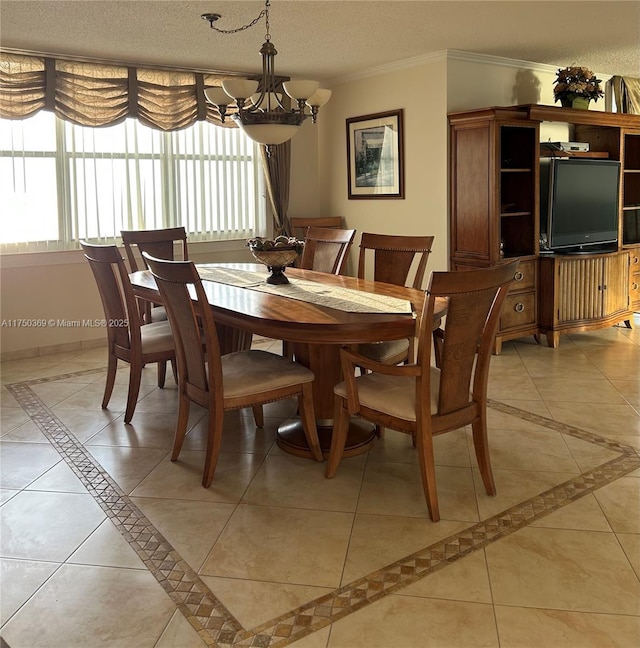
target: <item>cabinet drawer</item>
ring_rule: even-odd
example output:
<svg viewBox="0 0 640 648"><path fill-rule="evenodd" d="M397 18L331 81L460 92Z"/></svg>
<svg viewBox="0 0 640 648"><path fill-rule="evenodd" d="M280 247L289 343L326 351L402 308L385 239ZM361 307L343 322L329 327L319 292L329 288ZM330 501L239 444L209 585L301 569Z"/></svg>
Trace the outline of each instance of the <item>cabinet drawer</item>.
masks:
<svg viewBox="0 0 640 648"><path fill-rule="evenodd" d="M640 272L631 275L630 280L630 304L637 307L640 306Z"/></svg>
<svg viewBox="0 0 640 648"><path fill-rule="evenodd" d="M536 284L536 262L532 260L528 261L521 261L514 276L514 280L510 287L510 292L517 292L531 290L535 288Z"/></svg>
<svg viewBox="0 0 640 648"><path fill-rule="evenodd" d="M536 320L536 292L530 292L524 293L508 295L503 306L501 317L501 330L520 327L535 324Z"/></svg>

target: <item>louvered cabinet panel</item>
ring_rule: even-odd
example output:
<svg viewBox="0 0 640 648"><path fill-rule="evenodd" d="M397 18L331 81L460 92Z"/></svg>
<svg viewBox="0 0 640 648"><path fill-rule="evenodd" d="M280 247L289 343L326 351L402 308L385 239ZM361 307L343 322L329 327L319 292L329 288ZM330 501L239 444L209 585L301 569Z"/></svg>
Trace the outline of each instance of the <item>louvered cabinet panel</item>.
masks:
<svg viewBox="0 0 640 648"><path fill-rule="evenodd" d="M623 320L629 320L631 316L629 297L629 254L626 250L615 253L583 256L558 255L540 260L540 291L539 308L541 329L547 336L550 346L557 346L560 334L564 333L601 328Z"/></svg>
<svg viewBox="0 0 640 648"><path fill-rule="evenodd" d="M601 258L588 258L582 259L563 261L558 264L558 286L559 290L558 309L558 321L563 322L596 318L602 316L602 286L603 264Z"/></svg>
<svg viewBox="0 0 640 648"><path fill-rule="evenodd" d="M629 283L629 256L627 252L610 256L603 259L603 311L602 315L606 316L627 310L629 307L629 298L628 294L625 290Z"/></svg>

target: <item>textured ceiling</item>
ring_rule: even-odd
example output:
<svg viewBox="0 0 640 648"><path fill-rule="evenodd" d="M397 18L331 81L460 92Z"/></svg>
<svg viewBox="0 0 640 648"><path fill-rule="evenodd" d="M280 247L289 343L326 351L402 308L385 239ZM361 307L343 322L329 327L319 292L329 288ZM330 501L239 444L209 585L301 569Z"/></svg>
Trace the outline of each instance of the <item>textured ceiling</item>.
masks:
<svg viewBox="0 0 640 648"><path fill-rule="evenodd" d="M452 49L560 66L578 64L592 68L595 72L640 77L640 1L603 1L557 0L552 2L519 0L501 1L465 1L273 0L270 13L272 39L277 48L276 73L326 81L359 73L378 66L448 49ZM0 45L7 48L148 64L212 70L257 71L260 65L259 51L265 31L264 20L252 28L228 36L211 31L199 15L212 11L223 15L217 25L228 30L246 24L258 15L265 3L254 0L45 0L0 0Z"/></svg>

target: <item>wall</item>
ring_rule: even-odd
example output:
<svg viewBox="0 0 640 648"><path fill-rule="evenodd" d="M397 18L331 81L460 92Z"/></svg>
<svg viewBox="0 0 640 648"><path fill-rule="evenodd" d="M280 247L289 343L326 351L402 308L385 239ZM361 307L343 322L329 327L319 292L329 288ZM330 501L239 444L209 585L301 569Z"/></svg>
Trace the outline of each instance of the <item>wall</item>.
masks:
<svg viewBox="0 0 640 648"><path fill-rule="evenodd" d="M351 229L394 234L433 234L436 240L427 271L448 269L447 112L487 106L538 103L553 105L553 85L556 67L454 51L447 51L372 70L357 77L334 81L331 101L323 107L317 125L307 121L292 141L292 166L289 214L301 216L342 215ZM11 255L2 258L0 315L2 320L25 319L79 320L102 318L102 312L94 281L87 263L79 252L61 252L39 256ZM405 200L349 200L347 196L346 138L345 120L351 117L404 108L405 180ZM56 326L30 329L5 326L2 330L2 359L103 343L104 335L92 328L72 328ZM242 241L228 244L194 244L191 248L192 259L200 262L252 260ZM565 127L543 125L542 138L563 141L572 139ZM357 234L348 269L354 275L359 238ZM605 110L602 99L590 109ZM604 81L609 77L598 74Z"/></svg>
<svg viewBox="0 0 640 648"><path fill-rule="evenodd" d="M1 257L0 288L0 317L2 321L0 353L3 360L7 360L49 353L85 348L106 343L106 329L88 325L82 321L104 319L104 314L94 278L89 266L81 251L38 253L31 255L5 255ZM197 262L253 261L249 251L239 242L231 242L216 245L199 243L190 245L190 258ZM81 322L78 327L73 322Z"/></svg>
<svg viewBox="0 0 640 648"><path fill-rule="evenodd" d="M402 68L386 69L375 75L349 81L333 86L331 101L323 109L319 126L320 139L319 158L325 160L321 166L320 181L322 200L326 207L326 215L343 215L348 227L357 230L348 270L351 275L355 273L360 233L366 231L403 235L435 235L434 247L429 264L429 269L445 269L447 264L447 198L446 63L444 55ZM405 199L348 199L345 119L353 117L394 110L404 108Z"/></svg>

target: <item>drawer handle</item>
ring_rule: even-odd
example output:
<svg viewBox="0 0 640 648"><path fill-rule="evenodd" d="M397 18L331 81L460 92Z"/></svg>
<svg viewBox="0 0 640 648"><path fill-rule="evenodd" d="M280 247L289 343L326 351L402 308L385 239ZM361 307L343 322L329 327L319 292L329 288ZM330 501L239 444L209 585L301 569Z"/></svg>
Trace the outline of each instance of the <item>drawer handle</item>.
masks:
<svg viewBox="0 0 640 648"><path fill-rule="evenodd" d="M632 283L632 290L637 290L639 288L639 284L637 282L633 282L635 283Z"/></svg>
<svg viewBox="0 0 640 648"><path fill-rule="evenodd" d="M515 311L519 313L524 311L525 307L523 303L519 302L515 304L514 309Z"/></svg>
<svg viewBox="0 0 640 648"><path fill-rule="evenodd" d="M514 280L520 282L518 281L522 281L524 277L523 273L520 271L516 271L514 275Z"/></svg>
<svg viewBox="0 0 640 648"><path fill-rule="evenodd" d="M636 265L636 264L640 263L640 257L636 256L632 257L632 264Z"/></svg>

